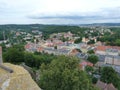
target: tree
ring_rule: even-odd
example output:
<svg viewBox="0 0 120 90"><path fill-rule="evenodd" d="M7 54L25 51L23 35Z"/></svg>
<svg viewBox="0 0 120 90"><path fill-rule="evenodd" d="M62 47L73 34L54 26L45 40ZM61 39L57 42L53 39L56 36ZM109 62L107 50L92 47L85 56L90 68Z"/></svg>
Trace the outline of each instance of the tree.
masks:
<svg viewBox="0 0 120 90"><path fill-rule="evenodd" d="M42 65L41 64L45 63L43 64L49 64L55 57L56 59L56 56L47 54L45 53L36 52L33 54L34 53L30 53L26 52L24 55L24 58L25 64L33 68L40 69L38 68Z"/></svg>
<svg viewBox="0 0 120 90"><path fill-rule="evenodd" d="M74 43L78 44L79 43L82 41L82 38L77 38L79 39L76 39Z"/></svg>
<svg viewBox="0 0 120 90"><path fill-rule="evenodd" d="M96 77L92 77L92 83L95 84L97 83L98 79Z"/></svg>
<svg viewBox="0 0 120 90"><path fill-rule="evenodd" d="M57 50L57 46L53 46L55 47L53 48Z"/></svg>
<svg viewBox="0 0 120 90"><path fill-rule="evenodd" d="M3 52L7 51L6 50L6 48L5 43L1 43L0 45L2 48Z"/></svg>
<svg viewBox="0 0 120 90"><path fill-rule="evenodd" d="M78 63L79 65L79 61L78 59L73 57L60 56L58 57L51 62L50 64L46 65L42 64L40 74L41 72L40 78L40 82L39 80L41 88L45 90L97 90L91 83L91 82L84 71L80 70L78 66L79 66Z"/></svg>
<svg viewBox="0 0 120 90"><path fill-rule="evenodd" d="M120 39L118 39L115 41L116 45L120 46Z"/></svg>
<svg viewBox="0 0 120 90"><path fill-rule="evenodd" d="M93 67L89 66L86 66L85 69L87 72L92 72L94 70Z"/></svg>
<svg viewBox="0 0 120 90"><path fill-rule="evenodd" d="M13 49L14 48L20 51L21 52L25 50L24 47L24 45L18 44L17 45L13 45Z"/></svg>
<svg viewBox="0 0 120 90"><path fill-rule="evenodd" d="M97 56L93 54L89 56L88 56L87 60L95 65L98 61L98 56Z"/></svg>
<svg viewBox="0 0 120 90"><path fill-rule="evenodd" d="M94 40L90 40L87 44L94 44L96 42Z"/></svg>
<svg viewBox="0 0 120 90"><path fill-rule="evenodd" d="M9 48L7 52L4 52L6 53L2 56L4 57L4 61L13 63L17 63L24 62L24 53L15 48L10 48L10 50Z"/></svg>
<svg viewBox="0 0 120 90"><path fill-rule="evenodd" d="M81 53L83 52L79 49L77 48L76 48L77 51Z"/></svg>
<svg viewBox="0 0 120 90"><path fill-rule="evenodd" d="M117 88L119 89L117 90L120 90L120 85L119 87L120 83L120 78L116 72L112 67L103 67L101 73L101 79L100 77L101 81L102 81L106 83L111 83Z"/></svg>
<svg viewBox="0 0 120 90"><path fill-rule="evenodd" d="M96 53L93 51L95 50L90 50L88 51L87 52L87 53L92 54Z"/></svg>
<svg viewBox="0 0 120 90"><path fill-rule="evenodd" d="M26 66L27 65L31 67L35 67L35 58L33 54L31 53L25 53L24 58Z"/></svg>

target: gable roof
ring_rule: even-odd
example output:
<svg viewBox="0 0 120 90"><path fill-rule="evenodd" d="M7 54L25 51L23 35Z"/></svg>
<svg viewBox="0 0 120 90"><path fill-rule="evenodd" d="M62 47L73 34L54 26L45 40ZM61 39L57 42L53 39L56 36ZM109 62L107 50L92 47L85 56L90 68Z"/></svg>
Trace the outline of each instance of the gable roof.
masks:
<svg viewBox="0 0 120 90"><path fill-rule="evenodd" d="M96 86L102 90L117 90L112 83L108 84L103 82L99 80L98 80L96 84Z"/></svg>
<svg viewBox="0 0 120 90"><path fill-rule="evenodd" d="M105 89L106 90L118 90L113 86L112 82L111 84L108 84Z"/></svg>
<svg viewBox="0 0 120 90"><path fill-rule="evenodd" d="M106 86L107 85L99 80L98 81L96 84L96 86L102 90L104 90L104 89Z"/></svg>
<svg viewBox="0 0 120 90"><path fill-rule="evenodd" d="M92 68L93 64L90 62L84 61L80 63L80 66L91 66Z"/></svg>

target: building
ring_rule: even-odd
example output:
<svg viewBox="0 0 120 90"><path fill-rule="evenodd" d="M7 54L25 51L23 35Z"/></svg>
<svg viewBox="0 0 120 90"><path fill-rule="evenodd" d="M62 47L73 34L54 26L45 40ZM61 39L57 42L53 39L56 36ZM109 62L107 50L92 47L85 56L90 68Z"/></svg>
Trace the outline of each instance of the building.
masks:
<svg viewBox="0 0 120 90"><path fill-rule="evenodd" d="M80 63L80 67L83 71L84 70L86 66L94 67L93 66L93 64L87 61L83 61Z"/></svg>
<svg viewBox="0 0 120 90"><path fill-rule="evenodd" d="M104 61L105 64L116 65L120 65L120 56L113 56L109 55L105 57L105 63Z"/></svg>
<svg viewBox="0 0 120 90"><path fill-rule="evenodd" d="M97 87L101 90L117 90L112 83L108 84L100 81L99 79L97 83L96 82L96 87Z"/></svg>
<svg viewBox="0 0 120 90"><path fill-rule="evenodd" d="M43 52L44 48L42 47L38 47L37 50L37 52Z"/></svg>
<svg viewBox="0 0 120 90"><path fill-rule="evenodd" d="M49 54L60 55L69 55L70 50L66 49L58 49L48 48L44 48L44 52Z"/></svg>
<svg viewBox="0 0 120 90"><path fill-rule="evenodd" d="M106 55L97 55L99 59L99 60L96 65L99 66L101 66L105 64L105 61Z"/></svg>
<svg viewBox="0 0 120 90"><path fill-rule="evenodd" d="M78 54L80 52L76 49L72 49L69 54L69 55L74 56Z"/></svg>
<svg viewBox="0 0 120 90"><path fill-rule="evenodd" d="M37 45L33 43L29 43L24 46L25 50L29 52L33 52L37 51Z"/></svg>
<svg viewBox="0 0 120 90"><path fill-rule="evenodd" d="M83 43L88 43L90 40L87 38L83 37L82 40Z"/></svg>
<svg viewBox="0 0 120 90"><path fill-rule="evenodd" d="M109 55L118 56L120 52L120 47L116 46L97 46L95 49L95 53L101 55Z"/></svg>

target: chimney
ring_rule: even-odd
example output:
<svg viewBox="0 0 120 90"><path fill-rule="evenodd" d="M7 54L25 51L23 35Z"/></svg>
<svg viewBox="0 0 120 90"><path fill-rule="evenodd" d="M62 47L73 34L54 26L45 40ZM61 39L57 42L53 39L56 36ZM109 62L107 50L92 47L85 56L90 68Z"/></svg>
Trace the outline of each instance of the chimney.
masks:
<svg viewBox="0 0 120 90"><path fill-rule="evenodd" d="M0 45L0 64L2 64L3 63L2 58L2 47Z"/></svg>
<svg viewBox="0 0 120 90"><path fill-rule="evenodd" d="M0 45L0 68L5 70L10 73L13 73L13 70L8 67L7 67L3 65L2 54L2 47Z"/></svg>

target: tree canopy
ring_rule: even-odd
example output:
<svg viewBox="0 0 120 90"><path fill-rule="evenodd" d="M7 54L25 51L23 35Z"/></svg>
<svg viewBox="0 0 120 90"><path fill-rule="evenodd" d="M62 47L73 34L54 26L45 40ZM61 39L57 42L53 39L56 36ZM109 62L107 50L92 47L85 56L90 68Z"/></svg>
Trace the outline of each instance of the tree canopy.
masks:
<svg viewBox="0 0 120 90"><path fill-rule="evenodd" d="M39 84L40 82L40 87L45 90L97 90L91 83L91 82L84 71L80 70L78 66L79 66L78 63L79 65L79 61L78 59L73 57L59 56L59 57L53 60L50 64L46 65L43 64L41 67L41 72L40 79Z"/></svg>
<svg viewBox="0 0 120 90"><path fill-rule="evenodd" d="M98 62L98 56L97 56L93 54L87 57L89 58L87 60L92 63L95 64Z"/></svg>
<svg viewBox="0 0 120 90"><path fill-rule="evenodd" d="M96 53L93 51L95 50L90 50L88 51L87 52L87 53L92 54Z"/></svg>
<svg viewBox="0 0 120 90"><path fill-rule="evenodd" d="M116 72L112 67L103 67L101 73L101 79L100 77L101 81L102 81L106 83L111 83L117 88L119 89L117 90L120 90L120 78Z"/></svg>
<svg viewBox="0 0 120 90"><path fill-rule="evenodd" d="M7 50L8 51L4 53L4 61L8 62L15 63L23 62L24 60L24 53L23 52L18 50L19 49L13 48L11 48Z"/></svg>
<svg viewBox="0 0 120 90"><path fill-rule="evenodd" d="M74 43L78 44L78 43L82 42L82 38L79 38L75 40Z"/></svg>

